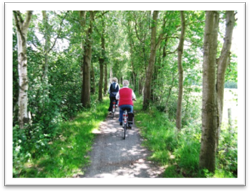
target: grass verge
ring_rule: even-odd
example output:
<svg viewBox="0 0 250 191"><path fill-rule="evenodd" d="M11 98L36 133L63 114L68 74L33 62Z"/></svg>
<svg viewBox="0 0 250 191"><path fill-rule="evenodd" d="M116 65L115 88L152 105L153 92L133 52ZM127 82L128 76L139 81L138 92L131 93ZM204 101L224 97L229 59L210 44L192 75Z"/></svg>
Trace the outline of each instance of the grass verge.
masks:
<svg viewBox="0 0 250 191"><path fill-rule="evenodd" d="M238 138L231 135L237 134L235 132L228 135L225 131L221 132L221 138L218 156L216 157L217 165L216 170L214 174L199 169L199 160L201 133L201 121L197 123L197 120L189 120L187 125L183 126L179 132L176 128L174 120L169 120L167 114L158 110L155 106L150 106L149 110L145 111L142 110L142 98L138 98L134 108L135 112L135 122L140 131L143 138L143 145L149 149L152 153L148 160L156 161L166 169L162 177L168 178L175 177L175 178L188 177L227 178L232 178L237 177L237 145L235 141ZM196 121L193 123L190 121Z"/></svg>
<svg viewBox="0 0 250 191"><path fill-rule="evenodd" d="M107 109L109 102L109 98L105 97L102 103L98 103L96 106L84 111L77 115L75 119L71 121L64 122L58 125L57 129L57 134L52 141L50 141L46 147L46 152L42 156L37 159L33 159L24 164L22 169L18 177L25 177L48 178L59 178L72 177L76 175L83 175L82 168L87 165L90 161L89 156L88 158L87 153L91 150L93 141L94 135L92 131L99 128L100 123L106 118L107 114ZM35 151L39 153L39 150Z"/></svg>

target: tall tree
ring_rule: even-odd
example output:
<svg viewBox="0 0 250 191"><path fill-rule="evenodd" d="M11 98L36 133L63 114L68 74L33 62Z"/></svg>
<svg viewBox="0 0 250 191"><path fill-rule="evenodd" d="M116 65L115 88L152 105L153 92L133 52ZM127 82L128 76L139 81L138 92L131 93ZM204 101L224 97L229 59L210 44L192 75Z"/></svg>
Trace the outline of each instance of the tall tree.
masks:
<svg viewBox="0 0 250 191"><path fill-rule="evenodd" d="M184 42L185 28L185 21L184 12L182 11L180 12L181 16L181 33L178 48L178 64L179 78L178 95L177 111L176 118L176 126L179 131L181 128L181 123L182 117L181 119L182 113L182 106L183 88L183 73L182 58Z"/></svg>
<svg viewBox="0 0 250 191"><path fill-rule="evenodd" d="M233 30L235 24L235 20L234 11L226 11L226 28L224 40L223 47L221 51L220 56L217 60L217 80L216 87L217 93L217 97L218 115L217 113L218 119L218 125L217 123L218 128L216 130L216 137L217 143L216 148L218 145L219 138L220 133L220 129L223 113L223 107L224 93L225 73L226 70L229 62L230 62L230 51L232 42L232 38Z"/></svg>
<svg viewBox="0 0 250 191"><path fill-rule="evenodd" d="M152 22L151 33L150 52L149 63L147 68L145 84L144 91L143 108L144 110L148 109L151 96L151 84L153 73L155 61L156 54L156 50L157 50L160 44L163 39L162 37L164 36L164 28L163 30L160 34L158 38L159 39L156 39L157 31L157 23L159 11L153 11Z"/></svg>
<svg viewBox="0 0 250 191"><path fill-rule="evenodd" d="M92 36L94 17L94 13L93 11L89 11L89 20L90 22L87 30L86 37L84 46L83 63L83 70L82 87L81 102L84 108L85 107L90 107L90 73L92 50Z"/></svg>
<svg viewBox="0 0 250 191"><path fill-rule="evenodd" d="M27 34L29 25L31 20L32 12L33 11L28 11L27 10L25 19L24 21L22 17L20 11L14 11L14 17L17 30L18 48L18 67L19 87L19 96L18 100L19 112L18 116L19 124L20 128L23 129L25 124L29 122L30 120L28 109L28 85L27 64L27 49L26 45L27 41Z"/></svg>
<svg viewBox="0 0 250 191"><path fill-rule="evenodd" d="M202 99L202 131L201 144L199 165L201 169L207 168L210 172L214 172L215 168L215 154L216 138L217 116L216 91L215 87L216 79L216 65L217 43L218 30L219 18L219 13L216 11L206 11L205 27L204 40L203 67L203 76Z"/></svg>
<svg viewBox="0 0 250 191"><path fill-rule="evenodd" d="M134 21L134 33L138 41L138 46L137 44L138 50L137 52L140 54L140 62L142 63L140 73L141 74L139 77L142 82L141 81L142 84L145 83L144 80L145 79L144 74L146 74L147 70L148 57L148 53L149 47L147 43L150 30L149 29L150 23L148 22L151 18L151 12L149 11L140 11L138 12L134 11L132 12L133 14L131 20ZM135 43L132 40L131 36L130 38L130 48L131 46L130 51L133 51L132 47L136 48L135 47L135 45L131 43ZM133 63L133 58L131 54L131 63ZM129 28L129 33L132 32L132 27L130 30ZM130 21L128 26L130 28L130 26L129 25L131 24ZM143 89L143 86L140 88ZM134 68L134 64L132 67ZM133 34L129 35L130 36L132 35ZM144 71L142 69L143 67ZM157 16L158 18L158 13ZM133 72L134 74L134 69Z"/></svg>
<svg viewBox="0 0 250 191"><path fill-rule="evenodd" d="M129 46L130 56L131 70L132 68L131 75L131 84L133 84L134 90L135 91L137 91L136 80L137 75L135 71L134 56L135 58L134 53L134 48L135 50L134 45L135 47L134 43L133 38L133 33L132 29L133 31L131 24L132 26L132 22L130 18L129 18L127 22L126 29L127 27L128 38ZM136 31L136 26L135 29ZM143 42L142 44L144 44Z"/></svg>
<svg viewBox="0 0 250 191"><path fill-rule="evenodd" d="M144 93L143 105L143 109L147 109L149 105L150 96L151 90L151 81L153 72L153 68L155 60L156 50L156 43L157 25L157 20L159 11L154 11L153 14L152 22L151 37L151 46L150 57L148 67L147 69Z"/></svg>
<svg viewBox="0 0 250 191"><path fill-rule="evenodd" d="M103 17L102 20L102 25L101 42L101 55L99 59L100 72L99 85L99 89L98 100L101 101L102 101L103 97L102 98L103 92L103 73L104 73L103 71L105 59L105 37L104 39L105 35L105 22Z"/></svg>

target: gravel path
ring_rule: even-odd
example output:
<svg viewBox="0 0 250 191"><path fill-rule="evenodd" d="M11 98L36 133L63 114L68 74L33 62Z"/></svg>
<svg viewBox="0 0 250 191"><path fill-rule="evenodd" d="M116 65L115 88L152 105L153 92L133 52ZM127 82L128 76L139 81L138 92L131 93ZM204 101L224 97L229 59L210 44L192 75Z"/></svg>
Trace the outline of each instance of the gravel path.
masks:
<svg viewBox="0 0 250 191"><path fill-rule="evenodd" d="M146 148L141 146L142 140L139 134L139 129L133 125L132 129L127 131L127 136L125 140L122 139L123 129L119 124L118 117L118 110L115 114L114 120L109 114L104 122L103 121L98 131L94 133L98 134L95 138L92 150L90 153L91 163L88 167L84 169L84 175L80 178L114 178L118 177L139 178L154 178L159 177L162 172L163 172L163 168L158 167L152 162L147 160L149 153Z"/></svg>

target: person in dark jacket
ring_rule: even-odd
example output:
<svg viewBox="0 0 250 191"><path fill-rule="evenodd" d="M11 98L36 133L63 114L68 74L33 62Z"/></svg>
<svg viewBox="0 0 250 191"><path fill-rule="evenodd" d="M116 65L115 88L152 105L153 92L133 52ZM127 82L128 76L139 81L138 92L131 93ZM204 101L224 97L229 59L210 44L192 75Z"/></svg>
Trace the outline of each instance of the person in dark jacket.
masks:
<svg viewBox="0 0 250 191"><path fill-rule="evenodd" d="M116 97L117 91L118 93L120 89L117 78L115 76L113 79L112 77L112 82L109 87L108 92L110 96L109 95L110 99L110 105L108 110L109 112L109 114L111 114L113 105L113 101L116 101L116 105L117 103Z"/></svg>

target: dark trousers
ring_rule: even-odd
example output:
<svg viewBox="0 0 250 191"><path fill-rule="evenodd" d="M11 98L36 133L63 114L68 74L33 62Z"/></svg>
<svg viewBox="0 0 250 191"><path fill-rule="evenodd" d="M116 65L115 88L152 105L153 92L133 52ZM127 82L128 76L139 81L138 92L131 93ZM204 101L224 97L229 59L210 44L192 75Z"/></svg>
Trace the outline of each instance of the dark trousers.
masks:
<svg viewBox="0 0 250 191"><path fill-rule="evenodd" d="M110 105L108 111L112 111L113 104L113 100L114 102L115 100L117 105L117 99L116 101L115 97L110 97Z"/></svg>

